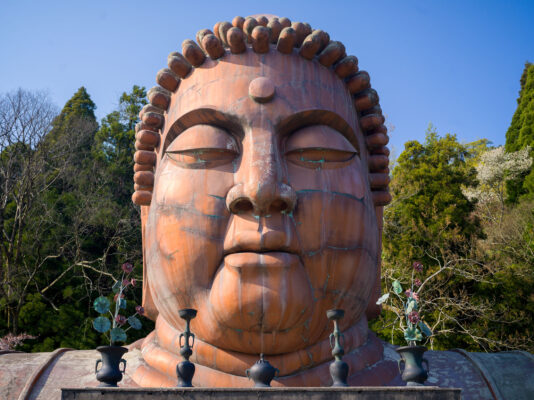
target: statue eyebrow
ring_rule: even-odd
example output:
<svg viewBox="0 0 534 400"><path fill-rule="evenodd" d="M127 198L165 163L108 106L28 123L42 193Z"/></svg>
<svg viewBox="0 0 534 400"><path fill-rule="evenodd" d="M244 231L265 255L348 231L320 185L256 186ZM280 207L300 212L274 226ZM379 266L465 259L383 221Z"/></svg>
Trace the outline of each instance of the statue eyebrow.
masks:
<svg viewBox="0 0 534 400"><path fill-rule="evenodd" d="M243 129L236 116L216 110L216 109L205 107L192 110L182 115L174 122L165 135L165 139L162 150L164 151L177 136L187 129L199 124L213 125L223 129L241 139L244 135Z"/></svg>
<svg viewBox="0 0 534 400"><path fill-rule="evenodd" d="M311 109L298 112L284 118L276 124L276 129L281 136L286 136L297 130L308 126L317 125L323 125L331 127L345 136L350 143L354 146L358 153L360 152L360 146L356 134L349 124L339 115L333 111L317 109Z"/></svg>

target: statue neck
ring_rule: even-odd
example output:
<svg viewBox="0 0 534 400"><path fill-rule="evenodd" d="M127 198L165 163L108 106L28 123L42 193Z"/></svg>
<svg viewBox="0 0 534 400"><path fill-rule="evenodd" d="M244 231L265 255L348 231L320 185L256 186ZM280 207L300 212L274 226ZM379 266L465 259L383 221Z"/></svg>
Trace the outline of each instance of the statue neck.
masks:
<svg viewBox="0 0 534 400"><path fill-rule="evenodd" d="M397 374L396 367L383 359L383 345L368 328L367 321L364 316L357 324L343 332L344 338L343 346L346 354L343 358L349 365L349 384L356 385L361 381L363 385L383 385L390 381ZM259 355L247 354L221 349L196 339L190 360L197 366L192 385L199 387L249 387L253 384L246 376L245 370L250 367L259 359ZM169 387L176 386L176 365L183 360L179 353L179 336L181 332L170 326L162 317L158 316L155 329L144 341L142 347L143 358L147 365L139 366L132 378L141 386L153 386ZM331 380L328 366L332 360L330 343L328 337L319 342L300 350L284 354L266 355L265 359L280 370L278 378L272 382L272 386L330 386ZM380 364L384 372L377 374L370 371Z"/></svg>

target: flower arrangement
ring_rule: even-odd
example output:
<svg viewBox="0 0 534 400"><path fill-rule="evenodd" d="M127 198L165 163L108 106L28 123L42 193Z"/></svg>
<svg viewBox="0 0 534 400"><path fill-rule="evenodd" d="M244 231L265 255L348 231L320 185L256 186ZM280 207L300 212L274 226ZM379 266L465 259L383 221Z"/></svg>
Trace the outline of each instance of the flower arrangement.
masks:
<svg viewBox="0 0 534 400"><path fill-rule="evenodd" d="M12 333L8 333L8 334L0 338L0 351L7 351L14 350L18 346L22 344L25 340L30 339L35 339L38 337L23 333L16 335Z"/></svg>
<svg viewBox="0 0 534 400"><path fill-rule="evenodd" d="M130 279L129 277L134 268L132 264L127 262L123 264L121 268L123 272L120 280L115 283L112 288L114 294L114 312L110 311L111 303L107 297L101 296L96 299L93 304L94 308L100 315L93 322L93 326L96 331L106 334L109 330L109 334L110 346L118 342L125 342L127 338L126 332L131 328L138 330L142 328L141 322L136 315L144 315L144 311L143 307L139 305L135 307L136 312L132 315L128 317L120 314L120 309L125 310L127 306L127 302L124 298L124 293L128 287L137 285L134 278ZM129 325L126 329L122 327L127 324ZM111 322L107 315L107 314L111 315Z"/></svg>
<svg viewBox="0 0 534 400"><path fill-rule="evenodd" d="M419 311L420 298L419 293L423 285L420 279L414 275L423 272L423 265L417 261L413 263L411 282L410 288L404 291L404 297L402 296L403 288L401 284L397 279L392 282L392 291L396 297L390 297L390 293L386 293L379 298L376 304L379 305L384 304L389 300L391 304L389 309L396 313L400 323L400 328L404 333L404 337L409 346L416 346L416 342L421 341L426 337L430 337L432 332L428 325L423 321ZM394 306L400 302L401 306Z"/></svg>

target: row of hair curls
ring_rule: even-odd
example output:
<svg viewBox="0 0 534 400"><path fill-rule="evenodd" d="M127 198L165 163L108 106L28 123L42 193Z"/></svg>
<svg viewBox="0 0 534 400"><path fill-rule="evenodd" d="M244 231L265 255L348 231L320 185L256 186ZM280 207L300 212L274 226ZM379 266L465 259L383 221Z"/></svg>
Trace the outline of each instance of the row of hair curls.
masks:
<svg viewBox="0 0 534 400"><path fill-rule="evenodd" d="M368 160L369 178L374 206L384 206L392 200L388 190L389 180L389 150L386 146L389 140L377 92L371 88L369 73L358 70L358 59L354 56L347 56L344 45L337 41L331 41L328 33L321 30L313 30L308 23L292 22L287 18L268 17L262 16L257 18L251 17L235 17L231 22L217 22L212 30L204 29L199 31L196 36L196 41L186 40L182 43L182 54L173 51L168 57L168 67L159 71L156 78L158 85L149 90L148 95L149 103L140 112L140 121L136 126L136 136L134 162L134 193L131 200L137 205L150 205L154 181L154 172L156 164L156 150L160 143L160 132L165 120L165 113L169 106L173 92L177 90L181 79L185 79L195 67L201 66L208 56L215 60L225 56L227 51L237 54L252 50L257 53L266 53L274 46L280 53L287 54L297 51L299 55L311 61L315 61L327 68L331 68L339 78L343 80L352 96L369 154Z"/></svg>

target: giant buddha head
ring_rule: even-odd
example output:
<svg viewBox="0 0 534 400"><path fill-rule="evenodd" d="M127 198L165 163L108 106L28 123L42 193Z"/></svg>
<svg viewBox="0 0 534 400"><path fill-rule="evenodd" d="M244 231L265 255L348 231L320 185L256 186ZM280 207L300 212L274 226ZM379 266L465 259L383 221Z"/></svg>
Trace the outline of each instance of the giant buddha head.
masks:
<svg viewBox="0 0 534 400"><path fill-rule="evenodd" d="M141 111L136 137L134 202L142 207L144 270L144 306L156 323L156 330L145 340L143 354L154 380L160 383L173 373L178 358L178 336L185 326L177 310L194 307L199 312L191 327L197 338L193 360L197 365L197 386L239 386L246 369L262 352L281 370L281 378L300 375L298 383L313 383L309 372L329 358L327 340L331 329L326 316L327 309L342 308L346 312L340 328L346 332L349 351L369 343L367 318L377 311L373 306L378 290L382 206L389 201L387 135L376 92L370 86L369 74L359 70L356 57L346 55L343 44L331 40L326 32L283 18L257 16L215 24L213 31L205 29L198 32L196 40L184 40L181 53L170 53L167 68L157 73L158 86L149 91L150 104Z"/></svg>

